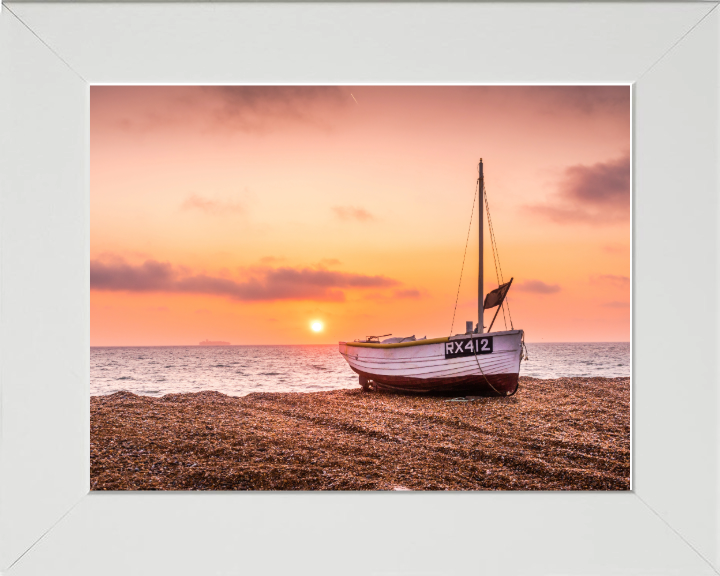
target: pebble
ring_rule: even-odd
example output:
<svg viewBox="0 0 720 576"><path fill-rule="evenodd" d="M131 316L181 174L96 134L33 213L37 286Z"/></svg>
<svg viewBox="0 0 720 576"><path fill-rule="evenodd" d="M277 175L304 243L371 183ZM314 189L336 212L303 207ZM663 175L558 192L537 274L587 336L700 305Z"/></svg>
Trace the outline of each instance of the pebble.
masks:
<svg viewBox="0 0 720 576"><path fill-rule="evenodd" d="M98 490L630 490L630 378L564 378L549 380L521 378L519 391L512 397L474 397L452 402L448 398L385 394L357 389L308 393L256 393L234 398L217 392L170 394L157 398L123 392L91 398L91 487Z"/></svg>

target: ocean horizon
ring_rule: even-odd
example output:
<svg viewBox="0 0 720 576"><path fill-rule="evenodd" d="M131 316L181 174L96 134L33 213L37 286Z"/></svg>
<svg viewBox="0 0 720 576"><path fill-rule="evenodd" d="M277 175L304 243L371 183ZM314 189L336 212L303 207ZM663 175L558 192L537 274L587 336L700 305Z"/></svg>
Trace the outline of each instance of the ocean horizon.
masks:
<svg viewBox="0 0 720 576"><path fill-rule="evenodd" d="M358 386L358 376L350 369L335 344L239 345L210 346L206 345L136 346L91 346L90 351L90 395L106 395L121 391L150 396L211 390L234 396L242 396L255 392L311 392L354 388ZM630 377L630 342L527 342L529 360L521 362L520 375L544 379L568 377Z"/></svg>
<svg viewBox="0 0 720 576"><path fill-rule="evenodd" d="M274 346L337 346L337 342L331 343L281 344L233 344L213 345L191 344L165 344L143 345L94 345L90 346L91 349L98 348L157 348L180 347L214 348L223 347L251 347ZM529 341L525 344L626 344L630 345L630 341L542 341L534 342Z"/></svg>

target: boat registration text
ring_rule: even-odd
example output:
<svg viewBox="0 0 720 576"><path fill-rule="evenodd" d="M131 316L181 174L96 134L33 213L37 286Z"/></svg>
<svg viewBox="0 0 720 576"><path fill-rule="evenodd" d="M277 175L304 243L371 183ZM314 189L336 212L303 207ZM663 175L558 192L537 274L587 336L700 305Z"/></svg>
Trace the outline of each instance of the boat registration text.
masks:
<svg viewBox="0 0 720 576"><path fill-rule="evenodd" d="M493 352L493 337L484 337L482 338L471 338L449 341L445 345L445 359L484 354L489 354Z"/></svg>

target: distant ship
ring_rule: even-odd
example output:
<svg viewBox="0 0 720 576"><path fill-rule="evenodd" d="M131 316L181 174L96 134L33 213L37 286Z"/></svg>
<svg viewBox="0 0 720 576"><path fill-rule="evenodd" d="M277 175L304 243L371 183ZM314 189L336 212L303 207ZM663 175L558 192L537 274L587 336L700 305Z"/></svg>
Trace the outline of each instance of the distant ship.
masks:
<svg viewBox="0 0 720 576"><path fill-rule="evenodd" d="M222 341L215 341L205 340L199 343L200 346L227 346L232 345L228 342Z"/></svg>

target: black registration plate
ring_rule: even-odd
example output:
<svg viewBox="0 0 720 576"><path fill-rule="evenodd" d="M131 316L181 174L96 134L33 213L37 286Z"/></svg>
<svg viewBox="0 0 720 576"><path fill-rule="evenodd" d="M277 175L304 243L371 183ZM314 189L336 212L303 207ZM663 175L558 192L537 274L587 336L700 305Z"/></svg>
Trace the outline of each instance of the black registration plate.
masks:
<svg viewBox="0 0 720 576"><path fill-rule="evenodd" d="M445 343L445 359L475 355L488 354L493 353L493 337L479 337L475 338L468 338L449 341Z"/></svg>

